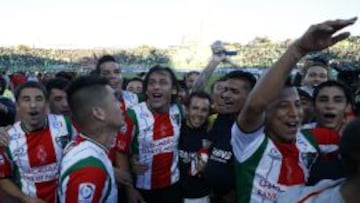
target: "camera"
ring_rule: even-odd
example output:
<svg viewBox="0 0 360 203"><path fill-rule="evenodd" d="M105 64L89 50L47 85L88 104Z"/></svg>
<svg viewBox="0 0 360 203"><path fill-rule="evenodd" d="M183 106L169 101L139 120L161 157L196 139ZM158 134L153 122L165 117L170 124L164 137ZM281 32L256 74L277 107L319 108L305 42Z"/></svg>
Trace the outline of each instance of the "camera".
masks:
<svg viewBox="0 0 360 203"><path fill-rule="evenodd" d="M232 51L224 50L222 51L213 53L218 55L223 54L227 56L233 56L237 55L237 51Z"/></svg>

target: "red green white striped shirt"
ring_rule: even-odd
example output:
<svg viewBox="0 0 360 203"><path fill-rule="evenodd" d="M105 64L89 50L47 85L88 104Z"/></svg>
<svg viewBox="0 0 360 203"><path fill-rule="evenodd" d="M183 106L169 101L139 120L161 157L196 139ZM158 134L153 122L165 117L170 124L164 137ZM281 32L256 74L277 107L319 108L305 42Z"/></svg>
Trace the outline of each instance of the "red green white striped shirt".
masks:
<svg viewBox="0 0 360 203"><path fill-rule="evenodd" d="M108 156L108 150L97 142L80 134L69 144L65 150L65 154L61 163L59 185L58 190L59 198L61 203L75 203L79 202L86 203L96 203L100 202L105 203L113 203L117 202L117 187L112 164Z"/></svg>
<svg viewBox="0 0 360 203"><path fill-rule="evenodd" d="M22 191L27 195L42 199L47 202L56 202L56 191L59 165L62 158L62 153L65 146L69 142L71 131L71 124L64 116L54 115L48 115L48 125L42 129L32 132L25 132L18 121L8 132L10 140L5 153L1 155L3 165L0 168L0 175L4 178L12 178Z"/></svg>

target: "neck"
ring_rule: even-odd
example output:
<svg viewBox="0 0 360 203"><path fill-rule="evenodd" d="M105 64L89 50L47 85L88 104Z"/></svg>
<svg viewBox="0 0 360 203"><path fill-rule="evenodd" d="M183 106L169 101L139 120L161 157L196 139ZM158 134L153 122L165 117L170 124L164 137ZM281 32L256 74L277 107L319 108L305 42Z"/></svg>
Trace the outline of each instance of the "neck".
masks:
<svg viewBox="0 0 360 203"><path fill-rule="evenodd" d="M23 121L21 121L21 127L22 127L24 131L28 132L32 132L43 128L45 127L47 123L47 119L45 117L43 120L36 125L32 125Z"/></svg>
<svg viewBox="0 0 360 203"><path fill-rule="evenodd" d="M353 203L358 202L358 198L360 193L360 178L358 177L351 179L347 179L343 185L340 190L342 196L346 203Z"/></svg>
<svg viewBox="0 0 360 203"><path fill-rule="evenodd" d="M95 141L97 143L95 144L100 144L100 145L108 150L112 147L114 143L114 139L116 138L117 134L118 131L113 129L99 128L94 128L90 129L82 129L82 133L87 137Z"/></svg>
<svg viewBox="0 0 360 203"><path fill-rule="evenodd" d="M269 129L267 128L265 128L265 135L266 135L272 140L279 143L287 144L291 144L295 143L296 139L284 139L279 136L277 136L277 134Z"/></svg>
<svg viewBox="0 0 360 203"><path fill-rule="evenodd" d="M148 108L149 108L151 112L156 113L165 113L169 112L170 106L170 104L166 105L162 106L164 107L156 108L152 108L148 103Z"/></svg>
<svg viewBox="0 0 360 203"><path fill-rule="evenodd" d="M122 98L122 89L121 88L116 90L115 89L115 93L116 99L117 97L120 101Z"/></svg>

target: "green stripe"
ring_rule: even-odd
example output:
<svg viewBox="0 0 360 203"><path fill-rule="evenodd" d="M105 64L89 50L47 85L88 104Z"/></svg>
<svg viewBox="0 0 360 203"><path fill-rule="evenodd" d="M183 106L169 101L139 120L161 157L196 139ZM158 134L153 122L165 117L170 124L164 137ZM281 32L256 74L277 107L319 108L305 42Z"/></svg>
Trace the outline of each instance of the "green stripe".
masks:
<svg viewBox="0 0 360 203"><path fill-rule="evenodd" d="M127 115L128 115L135 126L135 131L133 135L133 137L131 143L131 153L134 154L139 154L139 144L138 139L139 129L137 117L135 111L132 109L128 109L127 111Z"/></svg>
<svg viewBox="0 0 360 203"><path fill-rule="evenodd" d="M12 173L15 184L21 189L22 189L22 186L20 173L19 169L12 156L12 154L8 146L7 148L6 146L5 151L5 152L9 159L11 166L12 172L14 173Z"/></svg>
<svg viewBox="0 0 360 203"><path fill-rule="evenodd" d="M82 159L77 162L69 168L61 175L60 180L60 184L61 186L64 180L64 179L72 173L78 170L88 167L95 167L105 171L106 172L108 177L111 177L108 173L105 166L104 165L101 161L96 158L92 157L88 157L83 159ZM111 188L111 178L109 178L108 185L108 187L104 200L106 200L110 192ZM62 194L62 191L61 192Z"/></svg>
<svg viewBox="0 0 360 203"><path fill-rule="evenodd" d="M318 144L315 139L313 134L312 134L310 129L305 129L300 132L305 136L303 137L307 138L305 139L308 140L313 147L315 147L315 148L319 153L320 151L320 149Z"/></svg>
<svg viewBox="0 0 360 203"><path fill-rule="evenodd" d="M67 129L69 133L69 140L73 137L73 133L75 132L73 132L72 123L70 117L66 116L64 116L65 121Z"/></svg>
<svg viewBox="0 0 360 203"><path fill-rule="evenodd" d="M265 137L263 141L259 147L253 155L243 163L239 163L237 160L235 163L237 190L237 202L240 203L249 203L250 201L253 185L255 174L259 163L264 153L269 141L269 137Z"/></svg>

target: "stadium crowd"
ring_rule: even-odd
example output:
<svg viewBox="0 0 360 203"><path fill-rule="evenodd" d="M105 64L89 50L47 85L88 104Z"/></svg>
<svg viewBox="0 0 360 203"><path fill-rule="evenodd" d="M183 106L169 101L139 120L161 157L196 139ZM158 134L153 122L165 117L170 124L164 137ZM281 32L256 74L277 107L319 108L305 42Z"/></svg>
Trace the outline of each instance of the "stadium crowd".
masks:
<svg viewBox="0 0 360 203"><path fill-rule="evenodd" d="M357 18L328 21L313 25L299 38L280 51L275 62L271 57L271 67L258 78L251 73L239 70L231 71L212 83L210 92L204 91L215 70L222 64L233 67L240 65L231 60L223 43L218 41L211 45L212 55L202 72L190 71L180 81L171 68L156 64L145 73L126 80L122 74L122 61L111 55L104 55L97 59L95 68L90 74L78 76L71 72L59 72L55 74L41 74L17 72L10 76L5 74L0 77L0 202L49 203L55 202L68 203L126 202L169 203L242 203L255 202L270 203L274 202L295 203L307 202L318 203L354 203L360 201L360 120L357 116L356 95L360 90L343 78L331 79L329 60L305 57L349 38L349 32L337 33L355 23ZM299 75L290 77L300 60L304 60ZM353 54L342 56L347 59L353 59Z"/></svg>

